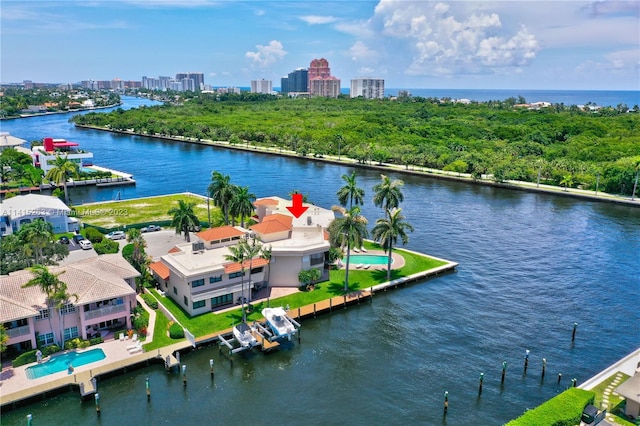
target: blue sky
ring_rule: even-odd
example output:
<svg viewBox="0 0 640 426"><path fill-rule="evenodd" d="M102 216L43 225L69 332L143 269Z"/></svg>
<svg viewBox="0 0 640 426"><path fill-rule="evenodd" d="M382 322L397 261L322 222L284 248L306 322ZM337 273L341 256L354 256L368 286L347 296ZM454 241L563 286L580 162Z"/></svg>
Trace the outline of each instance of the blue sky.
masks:
<svg viewBox="0 0 640 426"><path fill-rule="evenodd" d="M0 0L1 82L71 82L114 79L139 80L143 77L172 76L180 72L204 72L206 83L215 86L249 86L252 79L270 79L279 87L280 78L296 68L307 67L313 58L327 58L333 75L342 80L342 87L348 87L350 79L358 77L384 78L387 88L551 89L640 90L640 1L455 1L451 2L392 0L370 1L260 1L158 0L64 1Z"/></svg>

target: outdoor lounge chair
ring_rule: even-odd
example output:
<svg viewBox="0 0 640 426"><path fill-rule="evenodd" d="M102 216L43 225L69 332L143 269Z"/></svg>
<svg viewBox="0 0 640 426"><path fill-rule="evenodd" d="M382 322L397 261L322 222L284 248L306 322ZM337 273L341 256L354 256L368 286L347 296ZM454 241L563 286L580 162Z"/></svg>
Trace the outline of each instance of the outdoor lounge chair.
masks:
<svg viewBox="0 0 640 426"><path fill-rule="evenodd" d="M364 265L362 264L358 264L354 267L356 267L356 269L361 269Z"/></svg>
<svg viewBox="0 0 640 426"><path fill-rule="evenodd" d="M367 251L364 247L363 245L360 249L362 252L366 253Z"/></svg>
<svg viewBox="0 0 640 426"><path fill-rule="evenodd" d="M141 342L139 341L135 343L127 346L126 349L129 350L135 349L136 347L141 346Z"/></svg>
<svg viewBox="0 0 640 426"><path fill-rule="evenodd" d="M127 348L127 349L131 355L132 354L143 351L142 350L142 344L139 340L136 344L128 347Z"/></svg>
<svg viewBox="0 0 640 426"><path fill-rule="evenodd" d="M352 251L358 253L360 252L360 250L356 248L353 248Z"/></svg>
<svg viewBox="0 0 640 426"><path fill-rule="evenodd" d="M120 333L119 335L119 339L120 341L124 341L125 340L125 336L124 333Z"/></svg>
<svg viewBox="0 0 640 426"><path fill-rule="evenodd" d="M133 343L134 342L138 341L138 336L137 334L133 334L132 339Z"/></svg>
<svg viewBox="0 0 640 426"><path fill-rule="evenodd" d="M372 266L369 264L365 264L367 265L364 265L363 269L368 269Z"/></svg>

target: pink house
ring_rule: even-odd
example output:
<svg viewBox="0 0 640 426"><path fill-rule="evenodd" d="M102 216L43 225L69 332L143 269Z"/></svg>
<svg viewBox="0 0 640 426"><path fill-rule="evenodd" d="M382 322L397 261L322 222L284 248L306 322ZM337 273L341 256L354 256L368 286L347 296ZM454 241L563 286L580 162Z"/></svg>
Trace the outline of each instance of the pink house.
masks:
<svg viewBox="0 0 640 426"><path fill-rule="evenodd" d="M107 254L63 266L49 267L50 273L59 274L58 278L66 284L68 293L74 295L66 305L57 308L49 304L45 295L37 286L23 288L33 277L31 270L22 270L0 277L0 320L9 335L7 346L19 352L79 337L85 340L94 337L101 331L119 328L131 328L130 312L136 305L135 278L140 275L120 254Z"/></svg>

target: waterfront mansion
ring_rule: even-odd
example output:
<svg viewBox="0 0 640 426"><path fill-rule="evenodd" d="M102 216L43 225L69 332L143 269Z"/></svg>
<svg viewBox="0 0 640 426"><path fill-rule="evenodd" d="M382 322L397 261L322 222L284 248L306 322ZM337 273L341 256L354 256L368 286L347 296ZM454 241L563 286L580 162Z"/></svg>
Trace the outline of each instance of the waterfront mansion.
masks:
<svg viewBox="0 0 640 426"><path fill-rule="evenodd" d="M135 278L141 275L119 254L106 254L63 266L50 266L49 271L54 274L59 274L58 279L67 285L67 293L74 296L65 305L54 307L38 286L22 287L35 276L30 270L23 270L0 276L0 321L6 329L9 339L7 343L8 348L19 352L54 343L60 344L63 335L65 341L77 337L89 339L103 333L117 329L131 329L131 311L136 305Z"/></svg>
<svg viewBox="0 0 640 426"><path fill-rule="evenodd" d="M328 257L329 247L327 228L335 216L332 211L308 204L302 204L309 208L297 219L287 208L293 202L278 197L260 198L254 202L257 223L247 228L236 226L223 226L196 233L199 241L178 245L161 257L159 261L151 264L151 268L161 290L191 315L196 315L241 302L243 297L250 301L253 293L267 287L299 287L298 275L301 270L316 268L321 271L323 280L328 278ZM244 261L242 267L240 263L227 260L230 253L229 247L237 244L246 237L250 243L260 244L271 249L270 257L259 256Z"/></svg>

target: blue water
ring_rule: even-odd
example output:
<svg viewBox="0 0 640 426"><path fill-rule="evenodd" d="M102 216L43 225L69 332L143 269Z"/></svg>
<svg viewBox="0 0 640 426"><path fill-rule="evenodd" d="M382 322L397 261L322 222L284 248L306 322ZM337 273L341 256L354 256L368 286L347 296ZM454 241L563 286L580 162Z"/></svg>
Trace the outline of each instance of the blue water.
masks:
<svg viewBox="0 0 640 426"><path fill-rule="evenodd" d="M387 265L388 261L388 255L372 255L354 254L350 254L350 265L357 264L383 265ZM346 257L341 260L346 263ZM392 261L393 264L393 258Z"/></svg>
<svg viewBox="0 0 640 426"><path fill-rule="evenodd" d="M167 375L161 365L153 365L116 377L99 380L103 425L200 423L213 417L218 424L394 424L499 425L563 391L574 377L581 383L640 346L640 209L561 197L436 180L388 171L390 179L404 179L403 215L415 227L406 248L458 262L457 272L376 295L371 302L303 321L300 341L269 355L249 354L236 358L232 368L215 345L182 355L182 363L187 365L188 387L178 374ZM294 188L307 195L313 203L328 208L337 203L336 192L344 183L340 176L356 171L358 184L366 191L362 212L371 226L384 214L372 202L373 187L381 181L379 171L138 137L75 129L63 115L9 121L10 133L28 140L51 136L75 140L94 154L96 164L135 174L137 185L117 188L70 188L71 197L79 203L114 198L119 191L122 199L190 190L204 195L213 169L229 175L233 184L249 187L258 197L273 195L287 197ZM67 424L70 417L77 424L96 424L93 401L79 403L77 391L2 413L2 425L23 425L26 413L34 413L34 424ZM502 361L509 362L505 386L499 386ZM449 391L449 412L445 418L442 413L443 391ZM522 374L525 349L531 350L528 374ZM479 373L485 373L483 396L477 394ZM542 357L548 359L545 381L539 376ZM150 378L152 398L146 402L145 379ZM210 379L209 359L216 361L215 380ZM570 341L574 321L579 324L575 343ZM146 101L126 99L127 105ZM558 386L557 373L564 375Z"/></svg>
<svg viewBox="0 0 640 426"><path fill-rule="evenodd" d="M106 357L102 349L97 348L81 352L72 351L62 354L54 355L47 361L33 366L27 367L25 372L28 379L34 379L44 377L44 376L68 370L70 365L76 368L91 363L105 359Z"/></svg>

